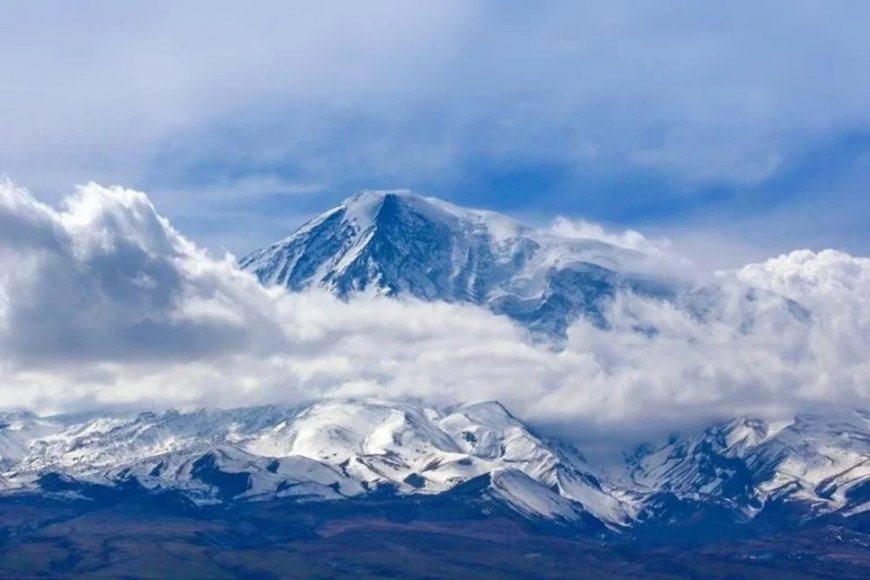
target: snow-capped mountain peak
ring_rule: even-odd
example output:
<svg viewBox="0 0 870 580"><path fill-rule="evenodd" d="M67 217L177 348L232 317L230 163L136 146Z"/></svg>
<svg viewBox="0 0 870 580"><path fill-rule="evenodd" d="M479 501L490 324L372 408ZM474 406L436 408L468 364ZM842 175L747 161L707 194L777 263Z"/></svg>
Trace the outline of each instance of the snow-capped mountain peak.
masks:
<svg viewBox="0 0 870 580"><path fill-rule="evenodd" d="M463 208L434 198L418 196L406 191L367 191L358 194L307 223L290 236L241 259L241 267L256 274L263 283L283 285L294 291L319 286L343 297L361 291L410 296L420 299L475 303L538 330L562 335L569 323L581 315L599 323L603 304L620 286L642 293L662 295L672 291L670 282L649 274L644 253L598 240L562 237L552 232L530 228L496 212Z"/></svg>

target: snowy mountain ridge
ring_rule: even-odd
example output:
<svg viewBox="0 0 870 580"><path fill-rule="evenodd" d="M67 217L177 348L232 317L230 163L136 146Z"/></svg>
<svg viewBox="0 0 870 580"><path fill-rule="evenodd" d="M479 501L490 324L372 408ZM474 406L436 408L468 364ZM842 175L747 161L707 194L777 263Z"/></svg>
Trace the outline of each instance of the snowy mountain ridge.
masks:
<svg viewBox="0 0 870 580"><path fill-rule="evenodd" d="M490 476L493 494L517 510L533 517L573 520L586 513L615 526L628 519L627 507L604 488L581 458L550 447L497 403L470 404L448 411L402 403L375 401L328 401L299 408L273 407L219 411L145 413L130 417L99 417L80 422L62 417L45 419L25 414L4 414L0 437L2 472L0 486L9 493L37 489L45 473L56 473L94 483L112 485L131 477L150 490L181 489L197 502L206 503L235 499L256 500L286 497L314 500L351 498L383 488L399 494L438 494L480 476Z"/></svg>
<svg viewBox="0 0 870 580"><path fill-rule="evenodd" d="M703 501L715 501L732 507L747 517L752 517L767 505L779 502L798 506L812 515L840 511L848 516L870 510L870 414L862 410L825 415L801 415L791 421L768 423L758 419L742 418L708 428L703 433L680 439L654 450L645 450L634 460L630 476L639 487Z"/></svg>
<svg viewBox="0 0 870 580"><path fill-rule="evenodd" d="M799 520L833 514L848 518L870 511L870 413L857 411L826 416L801 416L789 422L771 424L755 419L736 419L656 447L643 448L627 462L625 479L608 480L568 445L542 439L495 401L442 409L400 402L368 400L360 401L325 401L299 407L274 406L227 410L113 415L39 417L26 413L0 413L0 495L55 493L57 476L67 481L63 493L74 493L75 483L116 487L132 482L151 492L175 490L201 506L240 501L285 500L311 502L347 500L385 493L399 497L438 496L474 481L483 481L483 495L528 519L569 523L591 518L616 531L656 522L672 524L690 516L696 505L715 507L737 522L747 523L775 512Z"/></svg>

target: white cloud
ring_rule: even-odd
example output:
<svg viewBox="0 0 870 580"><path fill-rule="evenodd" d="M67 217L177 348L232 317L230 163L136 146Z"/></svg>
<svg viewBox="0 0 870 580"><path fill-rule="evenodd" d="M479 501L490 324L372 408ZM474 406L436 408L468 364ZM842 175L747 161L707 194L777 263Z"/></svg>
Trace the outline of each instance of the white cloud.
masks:
<svg viewBox="0 0 870 580"><path fill-rule="evenodd" d="M550 226L543 229L543 233L562 238L580 240L595 240L632 251L623 257L622 266L637 273L657 276L668 275L683 281L699 280L703 277L693 263L672 249L673 243L667 238L650 238L635 230L630 229L619 231L605 228L601 225L583 220L574 220L564 217L557 217Z"/></svg>
<svg viewBox="0 0 870 580"><path fill-rule="evenodd" d="M747 265L737 272L738 277L749 284L776 292L808 305L823 308L833 300L842 303L841 307L856 307L853 313L858 317L858 321L867 324L870 313L870 258L855 257L841 251L829 250L818 252L799 250L760 263Z"/></svg>
<svg viewBox="0 0 870 580"><path fill-rule="evenodd" d="M826 363L834 366L843 365L846 373L870 370L870 283L870 258L857 257L835 250L816 252L801 249L760 263L746 266L737 272L738 278L749 284L784 295L808 307L814 314L814 327L824 328L824 332L813 335L815 354L826 358ZM859 382L863 376L866 390L870 388L867 374L855 376Z"/></svg>
<svg viewBox="0 0 870 580"><path fill-rule="evenodd" d="M868 260L836 252L798 252L722 276L718 284L687 295L679 305L620 294L609 311L609 331L581 322L573 326L562 350L534 344L512 322L474 307L361 297L345 303L319 292L295 294L261 286L228 256L217 260L191 244L159 215L143 193L91 184L81 188L57 211L7 183L0 190L0 406L30 406L42 411L65 411L115 405L158 406L240 405L339 396L419 397L440 404L496 398L529 420L563 426L577 433L648 432L735 414L781 415L824 406L865 406L870 398ZM805 305L805 309L773 292L781 293Z"/></svg>
<svg viewBox="0 0 870 580"><path fill-rule="evenodd" d="M563 217L558 217L548 229L549 233L561 237L577 239L592 239L629 249L654 254L662 254L671 247L670 241L666 239L651 240L639 232L631 229L617 232L607 230L600 225L583 220L573 220Z"/></svg>

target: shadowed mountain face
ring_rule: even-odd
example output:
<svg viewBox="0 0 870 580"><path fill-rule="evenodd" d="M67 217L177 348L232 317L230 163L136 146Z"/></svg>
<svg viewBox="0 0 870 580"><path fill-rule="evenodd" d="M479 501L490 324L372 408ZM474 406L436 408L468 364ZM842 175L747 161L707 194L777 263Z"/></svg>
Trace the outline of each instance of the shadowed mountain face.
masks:
<svg viewBox="0 0 870 580"><path fill-rule="evenodd" d="M650 255L591 239L572 239L529 228L497 213L465 209L435 199L419 197L405 192L363 192L302 226L288 238L241 259L241 267L255 273L262 282L283 285L294 291L321 286L344 298L357 291L410 296L421 299L473 303L507 316L536 331L563 336L568 324L583 315L597 324L603 325L602 307L618 288L627 288L645 295L672 297L679 285L661 276L648 275Z"/></svg>

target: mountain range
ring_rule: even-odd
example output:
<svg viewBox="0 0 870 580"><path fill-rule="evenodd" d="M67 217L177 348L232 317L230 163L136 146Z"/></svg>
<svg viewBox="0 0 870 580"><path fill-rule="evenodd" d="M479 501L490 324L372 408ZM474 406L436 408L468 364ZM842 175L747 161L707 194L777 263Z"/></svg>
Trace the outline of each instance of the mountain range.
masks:
<svg viewBox="0 0 870 580"><path fill-rule="evenodd" d="M775 423L744 416L632 450L606 469L587 460L573 444L542 435L495 401L440 407L404 400L340 399L296 405L196 411L120 412L41 416L26 412L0 412L0 543L29 535L35 523L10 524L18 510L48 509L45 522L58 522L55 511L79 515L104 506L143 505L147 511L214 521L233 513L255 513L271 523L262 530L245 531L265 542L272 533L287 534L294 524L274 518L289 509L296 523L313 519L305 534L330 521L352 522L454 522L474 528L505 521L550 537L594 538L606 542L642 541L657 544L802 533L829 540L830 533L859 553L870 546L870 413L860 410L799 416ZM606 331L608 303L619 290L669 302L697 317L713 316L711 305L721 298L715 286L697 286L675 274L653 247L530 227L493 212L466 209L406 192L362 192L307 223L285 239L244 257L239 264L265 284L301 291L317 287L349 300L356 293L473 304L507 317L544 340L563 340L571 324L583 318ZM782 296L772 296L787 315L804 322L812 316L804 306ZM764 291L747 286L739 298L752 307ZM247 546L234 530L232 543Z"/></svg>
<svg viewBox="0 0 870 580"><path fill-rule="evenodd" d="M442 409L389 400L330 400L297 407L268 406L245 409L112 415L39 417L25 412L0 414L0 496L27 497L46 494L70 499L87 498L94 490L133 487L143 494L173 493L195 506L282 500L305 503L352 501L372 497L413 498L473 489L476 500L505 507L519 517L585 533L630 534L711 525L750 529L757 521L777 528L834 518L863 527L870 507L870 413L855 412L829 416L802 416L777 425L749 418L734 420L655 446L645 446L627 457L623 473L596 469L572 445L541 437L495 401Z"/></svg>
<svg viewBox="0 0 870 580"><path fill-rule="evenodd" d="M239 264L265 284L279 284L295 292L317 286L344 298L358 292L477 304L508 317L541 336L559 340L580 317L606 329L608 301L620 290L669 302L699 317L711 316L717 301L724 301L717 285L698 285L679 275L653 244L615 243L606 237L548 228L532 228L495 212L468 209L405 191L367 191L356 195L300 227L288 237L243 258ZM594 498L608 497L608 502L580 502L585 510L611 528L684 520L699 509L737 523L765 519L775 508L785 520L817 517L825 514L858 515L867 509L870 425L864 412L846 415L802 417L780 424L767 424L757 419L739 418L663 445L647 446L632 454L619 481L603 485L605 478L587 465L579 470L596 480ZM740 321L741 331L750 327L762 293L802 324L812 319L809 309L787 298L747 286L739 297L748 316ZM578 493L528 472L532 479L576 504Z"/></svg>

